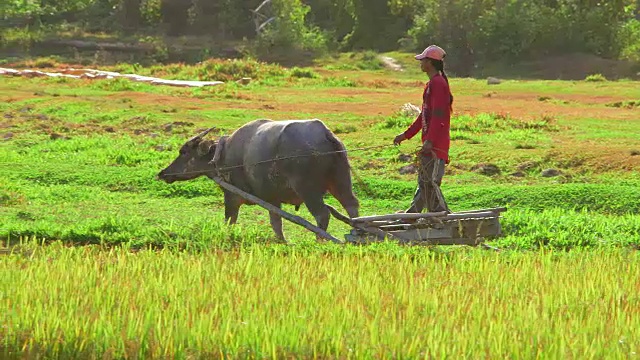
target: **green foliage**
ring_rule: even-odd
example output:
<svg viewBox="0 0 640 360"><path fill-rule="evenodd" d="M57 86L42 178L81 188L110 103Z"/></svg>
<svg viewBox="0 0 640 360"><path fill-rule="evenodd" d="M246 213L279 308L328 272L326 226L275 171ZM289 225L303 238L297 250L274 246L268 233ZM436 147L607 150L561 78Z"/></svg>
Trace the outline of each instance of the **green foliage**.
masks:
<svg viewBox="0 0 640 360"><path fill-rule="evenodd" d="M325 66L324 67L329 70L380 70L384 68L384 64L377 53L370 50L357 52L342 53L338 56L328 59L324 59Z"/></svg>
<svg viewBox="0 0 640 360"><path fill-rule="evenodd" d="M352 133L357 131L357 129L355 126L351 125L337 125L339 126L335 126L332 130L335 134L345 134Z"/></svg>
<svg viewBox="0 0 640 360"><path fill-rule="evenodd" d="M618 35L618 39L621 49L621 56L622 58L640 63L640 19L630 19L621 27ZM636 10L640 12L640 9Z"/></svg>
<svg viewBox="0 0 640 360"><path fill-rule="evenodd" d="M138 90L144 87L144 84L138 83L134 81L124 78L118 78L108 79L95 83L94 87L99 89L111 91L131 91Z"/></svg>
<svg viewBox="0 0 640 360"><path fill-rule="evenodd" d="M605 77L601 74L591 74L593 75L588 75L585 79L585 81L590 82L602 82L607 81L606 77Z"/></svg>
<svg viewBox="0 0 640 360"><path fill-rule="evenodd" d="M0 18L9 18L21 16L32 17L36 17L44 15L51 15L60 13L75 12L81 12L93 4L96 0L53 0L33 1L11 0L4 0L0 6Z"/></svg>
<svg viewBox="0 0 640 360"><path fill-rule="evenodd" d="M359 50L364 49L372 49L380 51L388 51L396 48L398 39L406 32L410 25L411 17L402 14L394 16L391 11L389 0L352 0L353 5L354 23L353 30L343 40L343 46L349 49Z"/></svg>
<svg viewBox="0 0 640 360"><path fill-rule="evenodd" d="M132 73L170 79L213 81L222 81L226 82L235 81L244 77L248 77L254 79L263 79L283 77L286 73L285 69L278 65L267 63L253 59L216 59L212 58L194 65L187 65L182 63L166 65L159 65L143 68L136 65L124 64L118 64L112 70L125 73ZM292 69L293 71L312 72L312 70L307 69L303 70L299 70Z"/></svg>
<svg viewBox="0 0 640 360"><path fill-rule="evenodd" d="M143 0L140 6L141 14L143 19L146 24L158 24L161 20L161 12L162 0Z"/></svg>
<svg viewBox="0 0 640 360"><path fill-rule="evenodd" d="M326 32L328 39L334 39L340 44L348 34L352 32L355 24L354 0L306 0L305 3L309 5L311 9L307 17L311 23L315 24Z"/></svg>
<svg viewBox="0 0 640 360"><path fill-rule="evenodd" d="M45 35L44 29L36 28L35 29L28 27L9 27L5 28L0 28L0 48L4 47L8 48L17 47L28 49L34 44L42 40Z"/></svg>
<svg viewBox="0 0 640 360"><path fill-rule="evenodd" d="M383 122L376 124L376 127L382 129L402 129L403 131L407 128L415 121L415 117L411 116L404 115L398 112L393 115L386 117Z"/></svg>
<svg viewBox="0 0 640 360"><path fill-rule="evenodd" d="M520 249L528 249L545 247L562 250L568 250L578 248L589 248L617 246L628 246L634 244L636 235L640 229L640 222L637 216L630 215L618 216L595 215L590 211L568 212L562 208L531 210L520 212L515 212L508 215L509 220L504 222L503 228L509 235L496 241L496 245Z"/></svg>
<svg viewBox="0 0 640 360"><path fill-rule="evenodd" d="M34 62L34 67L39 68L54 68L58 66L58 60L52 57L46 57L44 58L39 58L35 61Z"/></svg>
<svg viewBox="0 0 640 360"><path fill-rule="evenodd" d="M361 70L379 70L384 68L384 64L380 59L377 53L372 51L367 51L363 53L359 53L357 57L355 57L356 63L356 67Z"/></svg>
<svg viewBox="0 0 640 360"><path fill-rule="evenodd" d="M309 68L305 68L293 67L290 72L291 76L299 78L318 78L319 76L316 72Z"/></svg>
<svg viewBox="0 0 640 360"><path fill-rule="evenodd" d="M551 118L543 118L537 121L526 121L512 118L508 115L497 113L480 113L482 114L472 115L465 114L459 115L454 115L451 120L450 128L453 133L462 131L473 133L491 133L502 130L514 130L519 129L537 131L558 131L558 127L554 123L555 121ZM384 121L377 124L377 128L383 129L400 128L405 128L412 124L416 117L412 115L406 115L401 112L397 112L392 115L384 119Z"/></svg>
<svg viewBox="0 0 640 360"><path fill-rule="evenodd" d="M435 42L446 49L449 55L448 64L462 77L471 74L477 65L503 60L517 60L572 53L584 53L640 61L640 22L635 15L638 3L633 0L582 2L573 0L495 1L451 0L307 0L275 0L260 12L267 18L259 18L251 12L262 2L257 0L245 1L222 0L214 1L197 0L185 2L153 0L102 0L28 1L9 0L0 3L0 19L4 19L0 39L0 46L26 46L43 39L42 31L52 38L83 35L83 31L117 34L124 32L138 38L146 34L182 36L189 35L205 36L216 44L238 44L238 50L264 60L282 62L300 62L332 50L368 50L387 51L400 48L415 52ZM206 55L173 54L171 47L162 40L155 50L155 61L165 62L175 56L202 58ZM274 20L256 34L255 25L272 16ZM202 51L216 51L213 44Z"/></svg>
<svg viewBox="0 0 640 360"><path fill-rule="evenodd" d="M324 86L331 87L357 87L357 83L354 81L346 77L345 77L328 76L323 78L322 83Z"/></svg>
<svg viewBox="0 0 640 360"><path fill-rule="evenodd" d="M471 61L489 61L501 59L518 59L538 57L542 54L554 54L580 52L605 55L629 53L638 44L639 38L634 36L637 32L637 20L633 19L626 5L632 6L630 1L587 3L579 3L572 0L565 0L550 2L541 0L524 2L512 0L504 2L499 7L493 2L459 0L441 1L432 0L419 4L408 3L416 12L412 28L407 32L413 41L415 50L420 50L432 43L436 43L448 50L450 62L463 68L471 65L458 62Z"/></svg>
<svg viewBox="0 0 640 360"><path fill-rule="evenodd" d="M272 0L272 6L275 19L260 32L257 39L254 50L257 56L264 59L276 59L285 54L289 57L310 57L324 53L327 49L327 37L315 26L307 24L306 17L310 10L309 6L305 5L299 0Z"/></svg>
<svg viewBox="0 0 640 360"><path fill-rule="evenodd" d="M451 131L467 131L477 133L481 132L485 133L490 132L494 132L497 130L522 129L527 130L550 131L558 131L558 128L553 118L546 117L536 121L528 121L512 118L511 116L498 113L482 113L474 116L468 115L464 115L454 116L451 122Z"/></svg>
<svg viewBox="0 0 640 360"><path fill-rule="evenodd" d="M626 101L620 101L606 104L606 106L610 107L621 108L632 109L636 108L640 108L640 100L630 100Z"/></svg>
<svg viewBox="0 0 640 360"><path fill-rule="evenodd" d="M283 75L283 69L279 66L268 64L254 60L241 60L237 59L227 60L211 59L206 61L200 66L196 68L197 76L196 78L204 80L210 80L229 81L236 80L243 77L258 78L264 78Z"/></svg>

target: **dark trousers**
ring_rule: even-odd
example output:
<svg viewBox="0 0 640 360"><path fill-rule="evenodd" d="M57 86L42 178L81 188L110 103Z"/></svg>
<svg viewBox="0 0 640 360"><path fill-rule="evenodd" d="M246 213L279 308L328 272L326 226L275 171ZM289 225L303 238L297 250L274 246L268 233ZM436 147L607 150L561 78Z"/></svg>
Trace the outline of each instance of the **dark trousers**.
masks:
<svg viewBox="0 0 640 360"><path fill-rule="evenodd" d="M410 213L420 213L426 206L429 212L438 212L445 211L450 212L440 188L445 166L445 161L432 156L426 156L420 153L419 158L418 185L410 208L405 212Z"/></svg>

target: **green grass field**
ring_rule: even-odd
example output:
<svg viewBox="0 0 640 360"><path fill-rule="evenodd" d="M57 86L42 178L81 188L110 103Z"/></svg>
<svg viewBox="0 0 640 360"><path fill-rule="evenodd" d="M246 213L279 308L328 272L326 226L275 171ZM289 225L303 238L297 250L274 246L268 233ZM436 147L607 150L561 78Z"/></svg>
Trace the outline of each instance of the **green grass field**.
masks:
<svg viewBox="0 0 640 360"><path fill-rule="evenodd" d="M312 69L287 69L249 62L139 68L120 66L113 69L173 78L223 79L227 84L195 90L122 81L0 77L0 237L5 245L0 254L0 301L5 309L0 330L2 352L8 356L80 358L283 358L368 358L375 357L426 358L634 358L640 350L638 247L640 240L640 115L634 104L640 99L638 82L540 81L508 80L494 87L473 79L450 79L455 96L451 156L442 189L452 211L507 205L502 221L505 236L488 243L504 250L498 254L465 247L404 247L389 243L361 247L316 242L314 235L291 223L283 224L290 245L275 244L267 213L259 207L242 207L237 226L224 226L222 191L205 178L168 185L153 178L174 159L181 144L201 129L216 126L215 137L229 132L253 119L320 118L352 149L389 144L413 119L397 112L406 101L419 105L424 79L404 56L398 58L408 71L397 73L368 62L363 70L347 59L326 60ZM362 215L390 213L409 206L417 175L399 173L420 143L417 137L399 146L349 152ZM351 229L332 218L328 231L340 239ZM489 176L478 170L484 164L496 165L500 172ZM232 81L243 75L255 79L247 86ZM545 169L558 169L559 176L542 177ZM298 214L314 222L303 206ZM341 208L329 195L326 202Z"/></svg>

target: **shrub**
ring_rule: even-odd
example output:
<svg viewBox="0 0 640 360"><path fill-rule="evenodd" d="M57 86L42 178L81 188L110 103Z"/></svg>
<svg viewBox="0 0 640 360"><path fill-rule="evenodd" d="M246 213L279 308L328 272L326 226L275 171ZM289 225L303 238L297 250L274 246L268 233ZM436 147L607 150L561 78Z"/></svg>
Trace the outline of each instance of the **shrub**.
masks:
<svg viewBox="0 0 640 360"><path fill-rule="evenodd" d="M387 129L406 128L412 124L416 117L411 115L411 116L404 115L399 112L385 118L383 122L376 124L376 127L380 129Z"/></svg>
<svg viewBox="0 0 640 360"><path fill-rule="evenodd" d="M601 74L591 74L593 75L588 75L585 79L585 81L590 82L600 82L607 81L606 77Z"/></svg>
<svg viewBox="0 0 640 360"><path fill-rule="evenodd" d="M353 125L344 125L340 124L340 125L335 126L332 131L336 134L345 134L352 133L357 131L357 128Z"/></svg>
<svg viewBox="0 0 640 360"><path fill-rule="evenodd" d="M640 21L635 19L631 19L622 26L618 34L618 41L621 47L621 57L628 60L640 62Z"/></svg>
<svg viewBox="0 0 640 360"><path fill-rule="evenodd" d="M631 100L627 101L621 101L609 103L606 104L607 107L623 108L630 109L636 108L640 108L640 100Z"/></svg>
<svg viewBox="0 0 640 360"><path fill-rule="evenodd" d="M53 68L59 65L55 58L50 57L46 57L44 58L39 58L34 61L34 67L39 68Z"/></svg>
<svg viewBox="0 0 640 360"><path fill-rule="evenodd" d="M318 74L311 69L307 68L303 68L295 67L291 69L291 75L292 77L303 78L317 78Z"/></svg>
<svg viewBox="0 0 640 360"><path fill-rule="evenodd" d="M358 69L365 70L379 70L384 68L384 64L379 58L377 53L373 51L366 51L359 56L359 59L356 65Z"/></svg>
<svg viewBox="0 0 640 360"><path fill-rule="evenodd" d="M196 78L205 81L233 81L245 77L256 79L261 79L280 76L284 75L284 69L279 66L265 63L251 59L244 60L240 59L223 60L219 59L210 59L192 67L185 67L180 73L180 77L191 78Z"/></svg>
<svg viewBox="0 0 640 360"><path fill-rule="evenodd" d="M96 81L91 87L95 88L108 91L135 91L140 89L144 85L125 78L117 77L119 78L108 79Z"/></svg>
<svg viewBox="0 0 640 360"><path fill-rule="evenodd" d="M266 76L283 75L283 69L277 66L267 64L254 60L237 60L239 59L227 60L211 59L206 61L202 65L202 69L206 71L213 80L218 80L225 81L232 80L244 77L249 77L256 78L262 76Z"/></svg>
<svg viewBox="0 0 640 360"><path fill-rule="evenodd" d="M277 59L280 57L290 58L315 56L326 52L327 48L327 38L323 32L317 27L306 24L306 16L310 10L309 6L305 5L299 0L273 0L272 4L274 20L265 26L256 39L253 50L258 57L266 60Z"/></svg>
<svg viewBox="0 0 640 360"><path fill-rule="evenodd" d="M638 58L640 53L640 22L634 18L633 12L634 6L625 6L625 2L599 2L598 4L566 0L552 1L535 0L531 1L505 1L501 7L492 2L486 2L466 0L446 1L425 0L418 2L401 2L405 4L413 4L411 9L416 14L411 28L407 33L410 40L404 39L404 43L414 45L416 51L436 42L448 51L451 64L460 61L476 62L506 59L514 60L533 57L542 54L562 54L580 52L605 56L624 56L628 58Z"/></svg>
<svg viewBox="0 0 640 360"><path fill-rule="evenodd" d="M339 78L331 76L323 79L322 83L326 86L331 87L357 87L357 83L345 77Z"/></svg>

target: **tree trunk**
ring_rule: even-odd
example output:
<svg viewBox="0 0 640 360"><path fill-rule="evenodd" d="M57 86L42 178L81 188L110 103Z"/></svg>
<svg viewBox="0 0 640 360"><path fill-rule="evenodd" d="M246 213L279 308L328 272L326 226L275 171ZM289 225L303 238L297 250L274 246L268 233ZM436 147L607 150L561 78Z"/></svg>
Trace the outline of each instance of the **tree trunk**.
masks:
<svg viewBox="0 0 640 360"><path fill-rule="evenodd" d="M354 0L355 22L353 32L351 33L350 46L354 49L373 49L385 51L389 50L391 41L389 39L394 37L397 30L398 20L390 15L390 10L386 0Z"/></svg>
<svg viewBox="0 0 640 360"><path fill-rule="evenodd" d="M224 24L227 19L220 15L224 10L218 0L194 0L195 17L191 25L193 33L201 35L208 34L215 38L219 35L221 29L224 29Z"/></svg>
<svg viewBox="0 0 640 360"><path fill-rule="evenodd" d="M181 35L186 32L188 24L188 11L191 5L191 0L161 0L161 14L163 23L167 25L167 34L174 36Z"/></svg>
<svg viewBox="0 0 640 360"><path fill-rule="evenodd" d="M142 21L141 9L140 8L141 4L141 0L123 0L121 6L121 22L123 27L128 30L134 30L138 29Z"/></svg>

